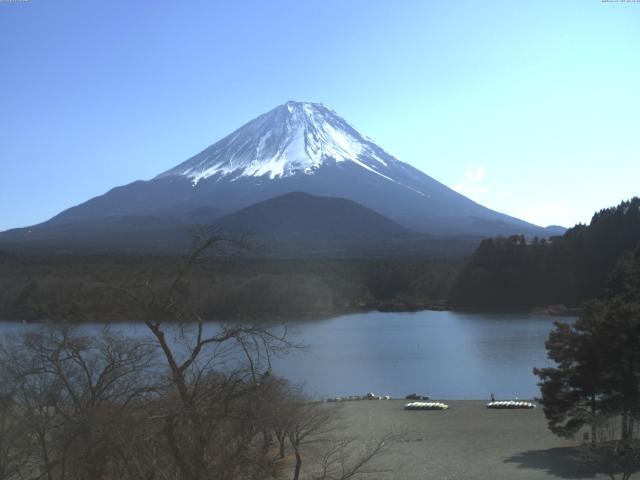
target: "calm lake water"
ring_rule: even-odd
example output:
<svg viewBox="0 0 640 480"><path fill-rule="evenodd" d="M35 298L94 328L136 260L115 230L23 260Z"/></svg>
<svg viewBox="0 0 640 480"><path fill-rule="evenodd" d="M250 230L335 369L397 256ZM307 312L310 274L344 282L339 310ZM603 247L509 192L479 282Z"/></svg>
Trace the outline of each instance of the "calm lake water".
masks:
<svg viewBox="0 0 640 480"><path fill-rule="evenodd" d="M532 367L551 365L543 345L555 320L571 321L572 318L554 318L523 315L467 314L452 312L423 311L412 313L387 313L373 312L341 316L330 319L291 324L290 330L293 337L309 346L307 351L296 351L274 361L274 372L297 382L304 382L308 392L323 397L371 393L399 397L414 392L442 399L488 399L492 391L497 398L532 398L539 395L536 378L532 373ZM0 332L18 332L34 326L11 322L0 323ZM144 333L144 326L118 323L119 327L137 335ZM91 324L88 329L99 327Z"/></svg>

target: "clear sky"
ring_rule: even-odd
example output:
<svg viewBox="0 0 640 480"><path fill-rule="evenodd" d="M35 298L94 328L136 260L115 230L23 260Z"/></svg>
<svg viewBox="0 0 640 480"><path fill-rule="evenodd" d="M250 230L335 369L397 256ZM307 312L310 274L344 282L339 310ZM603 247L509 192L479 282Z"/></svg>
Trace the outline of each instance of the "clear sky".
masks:
<svg viewBox="0 0 640 480"><path fill-rule="evenodd" d="M188 158L254 117L288 100L323 102L388 151L484 205L541 225L588 222L594 211L640 194L640 2L590 0L430 1L316 0L194 1L128 0L90 1L0 0L0 230L40 222L75 204L136 179L148 179Z"/></svg>

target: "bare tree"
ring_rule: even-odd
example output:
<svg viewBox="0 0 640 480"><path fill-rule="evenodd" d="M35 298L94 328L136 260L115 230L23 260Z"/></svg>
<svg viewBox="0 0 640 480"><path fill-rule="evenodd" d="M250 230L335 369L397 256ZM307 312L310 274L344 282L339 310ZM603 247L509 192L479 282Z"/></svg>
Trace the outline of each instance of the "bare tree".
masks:
<svg viewBox="0 0 640 480"><path fill-rule="evenodd" d="M313 475L313 480L347 480L360 476L377 474L387 471L379 467L369 468L372 461L383 454L388 444L399 439L402 435L389 433L371 445L364 444L356 437L341 437L331 442L322 452L318 461L319 471Z"/></svg>
<svg viewBox="0 0 640 480"><path fill-rule="evenodd" d="M147 281L133 289L129 288L122 291L143 307L143 321L154 338L162 354L168 373L164 389L165 400L155 418L162 423L162 432L181 480L199 480L205 478L235 478L253 468L263 468L261 457L252 450L254 438L260 433L260 419L256 414L254 398L260 392L262 379L270 370L272 355L284 352L292 346L286 338L287 328L268 326L257 323L208 326L183 293L188 290L185 280L191 268L211 250L227 244L243 249L242 242L216 235L210 235L201 240L168 287L161 291ZM168 318L176 323L167 323Z"/></svg>
<svg viewBox="0 0 640 480"><path fill-rule="evenodd" d="M331 433L334 433L336 426L336 407L309 401L303 397L294 398L289 407L290 420L287 429L287 436L295 455L295 465L293 479L298 480L300 475L302 464L302 452L304 448L313 444L329 442Z"/></svg>
<svg viewBox="0 0 640 480"><path fill-rule="evenodd" d="M18 474L24 465L25 459L21 454L24 447L25 439L25 432L17 420L16 405L11 392L1 388L5 391L0 391L0 479L10 480L16 478ZM1 387L8 387L3 383Z"/></svg>
<svg viewBox="0 0 640 480"><path fill-rule="evenodd" d="M151 280L115 289L137 304L146 333L140 338L128 337L108 327L94 336L91 331L63 326L35 330L0 343L0 385L7 390L0 393L0 478L14 480L145 480L264 479L277 477L281 464L268 451L270 435L277 437L281 459L289 445L296 457L294 479L299 480L303 456L315 455L313 475L322 480L347 479L365 471L365 465L382 451L384 441L370 449L356 448L358 441L337 436L338 419L335 407L310 401L299 388L272 374L272 358L298 346L288 340L286 327L253 322L226 324L209 324L197 313L189 296L187 275L196 262L202 261L207 251L235 241L218 236L207 236L184 262L169 285L154 286Z"/></svg>
<svg viewBox="0 0 640 480"><path fill-rule="evenodd" d="M286 410L289 421L286 427L287 437L295 455L295 462L293 480L299 480L301 473L303 457L309 457L309 472L307 477L316 480L346 480L360 476L384 472L380 467L371 468L372 461L382 455L389 444L403 437L402 433L390 433L371 443L363 442L356 436L349 436L342 433L343 427L341 406L312 401L304 396L300 390L293 390L290 394L290 402Z"/></svg>
<svg viewBox="0 0 640 480"><path fill-rule="evenodd" d="M106 329L94 338L87 337L68 327L62 326L27 333L9 342L5 341L0 352L0 359L4 380L14 386L14 419L22 425L30 442L30 448L22 448L30 470L41 471L41 476L48 479L68 479L103 478L111 463L116 462L122 443L116 433L118 424L127 423L130 427L133 422L131 406L154 389L147 381L152 354L150 347Z"/></svg>
<svg viewBox="0 0 640 480"><path fill-rule="evenodd" d="M264 387L261 397L263 401L261 414L262 422L262 428L268 435L272 434L275 436L278 446L278 454L280 459L285 458L286 448L289 430L291 423L291 416L292 412L289 407L292 405L292 386L287 380L273 375L264 378L262 383Z"/></svg>

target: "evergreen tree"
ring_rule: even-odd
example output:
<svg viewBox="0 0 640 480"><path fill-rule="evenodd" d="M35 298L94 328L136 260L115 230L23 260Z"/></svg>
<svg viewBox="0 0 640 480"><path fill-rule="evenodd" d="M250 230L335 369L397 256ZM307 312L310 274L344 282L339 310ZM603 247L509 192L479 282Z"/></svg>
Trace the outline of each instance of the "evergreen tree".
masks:
<svg viewBox="0 0 640 480"><path fill-rule="evenodd" d="M546 344L548 355L558 366L547 368L534 368L534 374L541 378L540 386L542 395L541 403L551 431L559 436L572 437L585 426L590 426L592 443L596 441L596 428L604 412L604 398L605 384L608 378L607 373L603 368L607 354L606 349L599 337L599 328L604 306L599 302L592 302L585 307L581 317L573 324L556 322L556 328L552 331Z"/></svg>
<svg viewBox="0 0 640 480"><path fill-rule="evenodd" d="M602 301L592 301L586 304L580 317L572 324L558 322L546 343L549 358L556 363L556 367L534 369L534 374L539 375L542 397L541 402L551 431L562 436L572 436L586 425L592 430L592 442L596 444L596 431L599 423L616 418L620 418L620 439L624 441L633 440L636 419L640 418L640 252L633 255L626 255L617 265L611 276L607 298Z"/></svg>
<svg viewBox="0 0 640 480"><path fill-rule="evenodd" d="M602 298L605 294L608 276L618 260L626 253L640 246L640 198L636 197L617 206L595 213L589 226L577 225L569 230L561 237L553 237L548 241L533 241L528 243L520 236L484 240L470 259L466 262L452 287L450 301L455 308L478 310L519 310L558 304L577 306L590 298Z"/></svg>

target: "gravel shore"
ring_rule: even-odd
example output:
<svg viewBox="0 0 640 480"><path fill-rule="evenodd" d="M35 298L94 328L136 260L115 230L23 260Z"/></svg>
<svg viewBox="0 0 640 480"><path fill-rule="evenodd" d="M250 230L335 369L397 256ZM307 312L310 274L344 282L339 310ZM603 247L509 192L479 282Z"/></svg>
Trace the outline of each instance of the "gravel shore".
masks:
<svg viewBox="0 0 640 480"><path fill-rule="evenodd" d="M559 438L550 433L541 408L526 410L486 410L484 401L443 401L449 405L448 411L404 411L403 406L407 401L402 400L345 402L342 411L343 421L348 433L373 441L389 432L406 432L403 439L390 445L385 455L376 461L376 467L388 470L384 473L367 476L366 478L418 480L435 479L442 480L485 479L500 480L578 478L601 479L606 477L584 469L575 460L575 447L578 442Z"/></svg>

